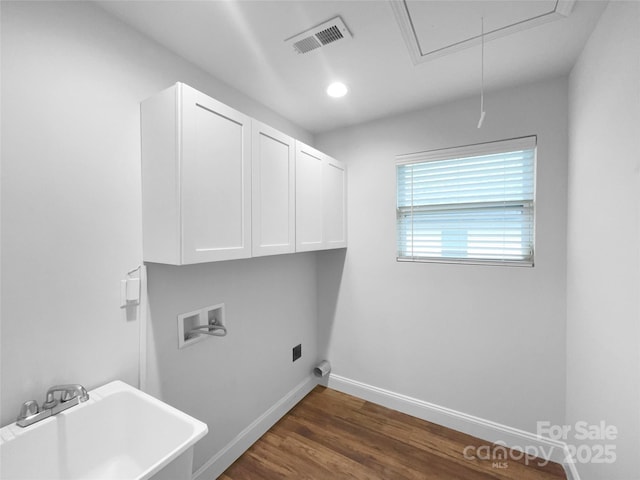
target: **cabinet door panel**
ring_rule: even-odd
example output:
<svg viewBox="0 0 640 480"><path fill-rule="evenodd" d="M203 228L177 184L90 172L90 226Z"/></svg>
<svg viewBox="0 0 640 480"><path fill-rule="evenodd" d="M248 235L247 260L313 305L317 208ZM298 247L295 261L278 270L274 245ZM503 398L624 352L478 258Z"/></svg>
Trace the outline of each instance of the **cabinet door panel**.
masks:
<svg viewBox="0 0 640 480"><path fill-rule="evenodd" d="M182 191L182 244L183 263L192 263L250 257L250 192L249 187L250 183L250 121L248 117L194 90L184 89L183 98Z"/></svg>
<svg viewBox="0 0 640 480"><path fill-rule="evenodd" d="M323 204L322 200L323 194L322 184L323 170L323 154L314 149L296 141L296 251L301 252L322 249L324 240L323 233Z"/></svg>
<svg viewBox="0 0 640 480"><path fill-rule="evenodd" d="M252 256L288 253L295 251L295 207L294 144L291 138L259 122L253 121L252 163Z"/></svg>
<svg viewBox="0 0 640 480"><path fill-rule="evenodd" d="M327 157L324 165L323 190L325 248L337 248L346 247L347 243L346 218L346 169L343 163Z"/></svg>

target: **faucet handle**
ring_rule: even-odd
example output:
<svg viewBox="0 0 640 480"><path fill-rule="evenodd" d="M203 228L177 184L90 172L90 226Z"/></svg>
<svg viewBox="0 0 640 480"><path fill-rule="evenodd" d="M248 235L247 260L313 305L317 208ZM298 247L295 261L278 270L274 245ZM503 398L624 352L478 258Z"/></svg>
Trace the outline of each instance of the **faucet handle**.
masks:
<svg viewBox="0 0 640 480"><path fill-rule="evenodd" d="M21 407L20 412L17 418L17 422L18 421L22 420L39 413L39 408L38 403L34 400L30 400L23 403Z"/></svg>
<svg viewBox="0 0 640 480"><path fill-rule="evenodd" d="M67 401L72 399L76 397L78 398L78 402L84 402L89 399L89 395L87 391L83 386L79 384L69 386L72 388L67 389L63 394L63 401ZM67 400L64 400L66 396Z"/></svg>
<svg viewBox="0 0 640 480"><path fill-rule="evenodd" d="M43 410L44 409L50 409L56 406L59 402L54 396L54 392L52 388L47 392L45 400L42 405Z"/></svg>

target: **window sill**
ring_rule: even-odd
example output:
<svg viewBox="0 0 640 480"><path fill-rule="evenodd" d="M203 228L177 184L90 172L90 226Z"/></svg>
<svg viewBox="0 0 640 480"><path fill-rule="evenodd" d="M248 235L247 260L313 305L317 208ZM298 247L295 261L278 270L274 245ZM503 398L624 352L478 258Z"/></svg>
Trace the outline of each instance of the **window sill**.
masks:
<svg viewBox="0 0 640 480"><path fill-rule="evenodd" d="M508 261L492 260L470 259L440 258L412 257L396 257L396 261L400 263L427 263L450 264L470 265L489 266L521 267L534 267L534 260L518 261Z"/></svg>

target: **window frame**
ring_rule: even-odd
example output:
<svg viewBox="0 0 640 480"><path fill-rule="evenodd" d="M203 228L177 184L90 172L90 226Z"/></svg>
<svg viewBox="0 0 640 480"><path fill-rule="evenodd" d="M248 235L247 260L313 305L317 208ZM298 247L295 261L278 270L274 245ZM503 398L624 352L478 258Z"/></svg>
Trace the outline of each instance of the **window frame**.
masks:
<svg viewBox="0 0 640 480"><path fill-rule="evenodd" d="M508 139L455 147L438 149L395 156L396 184L396 261L402 263L433 263L479 265L500 266L534 267L535 263L537 210L536 206L537 184L537 134ZM531 214L531 256L520 260L504 259L460 258L456 257L400 256L400 225L399 221L400 215L398 182L399 166L435 161L463 159L472 157L521 151L522 150L533 150L533 170L532 177L533 185L532 200L524 199L504 202L493 202L504 205L510 203L514 209L520 205L524 212L526 208L524 204L530 204ZM464 204L460 203L461 208L453 210L462 210ZM491 202L482 202L485 207ZM453 204L447 204L443 207L449 207ZM470 207L479 209L483 207ZM438 210L437 205L433 210Z"/></svg>

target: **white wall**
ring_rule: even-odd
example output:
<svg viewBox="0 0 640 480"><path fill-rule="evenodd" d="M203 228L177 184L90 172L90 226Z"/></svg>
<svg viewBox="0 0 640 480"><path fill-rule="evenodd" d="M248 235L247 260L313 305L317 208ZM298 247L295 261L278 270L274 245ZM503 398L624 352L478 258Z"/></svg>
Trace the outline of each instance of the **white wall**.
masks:
<svg viewBox="0 0 640 480"><path fill-rule="evenodd" d="M579 466L583 480L639 480L640 474L640 254L640 3L616 1L608 5L570 76L570 136L567 298L567 424L574 425L577 420L595 424L603 420L619 429L617 441L600 440L593 443L603 445L610 444L616 447L617 461L611 465L587 463ZM569 435L570 443L583 444Z"/></svg>
<svg viewBox="0 0 640 480"><path fill-rule="evenodd" d="M138 379L139 321L134 317L128 321L119 307L119 284L126 272L141 263L140 161L139 101L179 80L185 82L254 117L311 144L311 135L145 38L89 2L2 2L2 398L1 425L14 421L22 402L32 398L42 401L46 387L58 383L79 382L90 388L118 378L136 386ZM196 452L196 467L234 432L239 432L293 387L315 359L315 331L309 330L316 317L315 257L311 254L180 268L150 266L153 356L150 367L155 385L168 401L209 423L211 432ZM228 303L229 339L215 339L178 352L175 314L224 301ZM239 405L219 429L220 406ZM303 361L291 363L291 347L303 341Z"/></svg>
<svg viewBox="0 0 640 480"><path fill-rule="evenodd" d="M535 432L536 420L562 421L564 414L565 367L565 246L567 151L567 79L559 79L487 95L486 104L487 116L482 130L477 129L479 98L473 98L317 136L317 148L347 162L349 170L348 198L349 245L339 288L327 288L325 281L337 286L341 257L329 254L319 265L321 324L319 352L328 352L336 374L365 383L518 428ZM522 136L538 134L536 264L534 268L397 263L395 259L395 155Z"/></svg>
<svg viewBox="0 0 640 480"><path fill-rule="evenodd" d="M149 332L150 345L149 392L208 423L211 432L196 445L194 467L198 468L230 442L252 421L256 419L308 376L317 361L316 346L316 259L313 253L266 257L204 265L176 267L148 263L149 289L152 321ZM176 315L219 303L225 303L228 336L221 338L210 338L181 350L177 349ZM292 363L292 346L302 343L303 357Z"/></svg>

